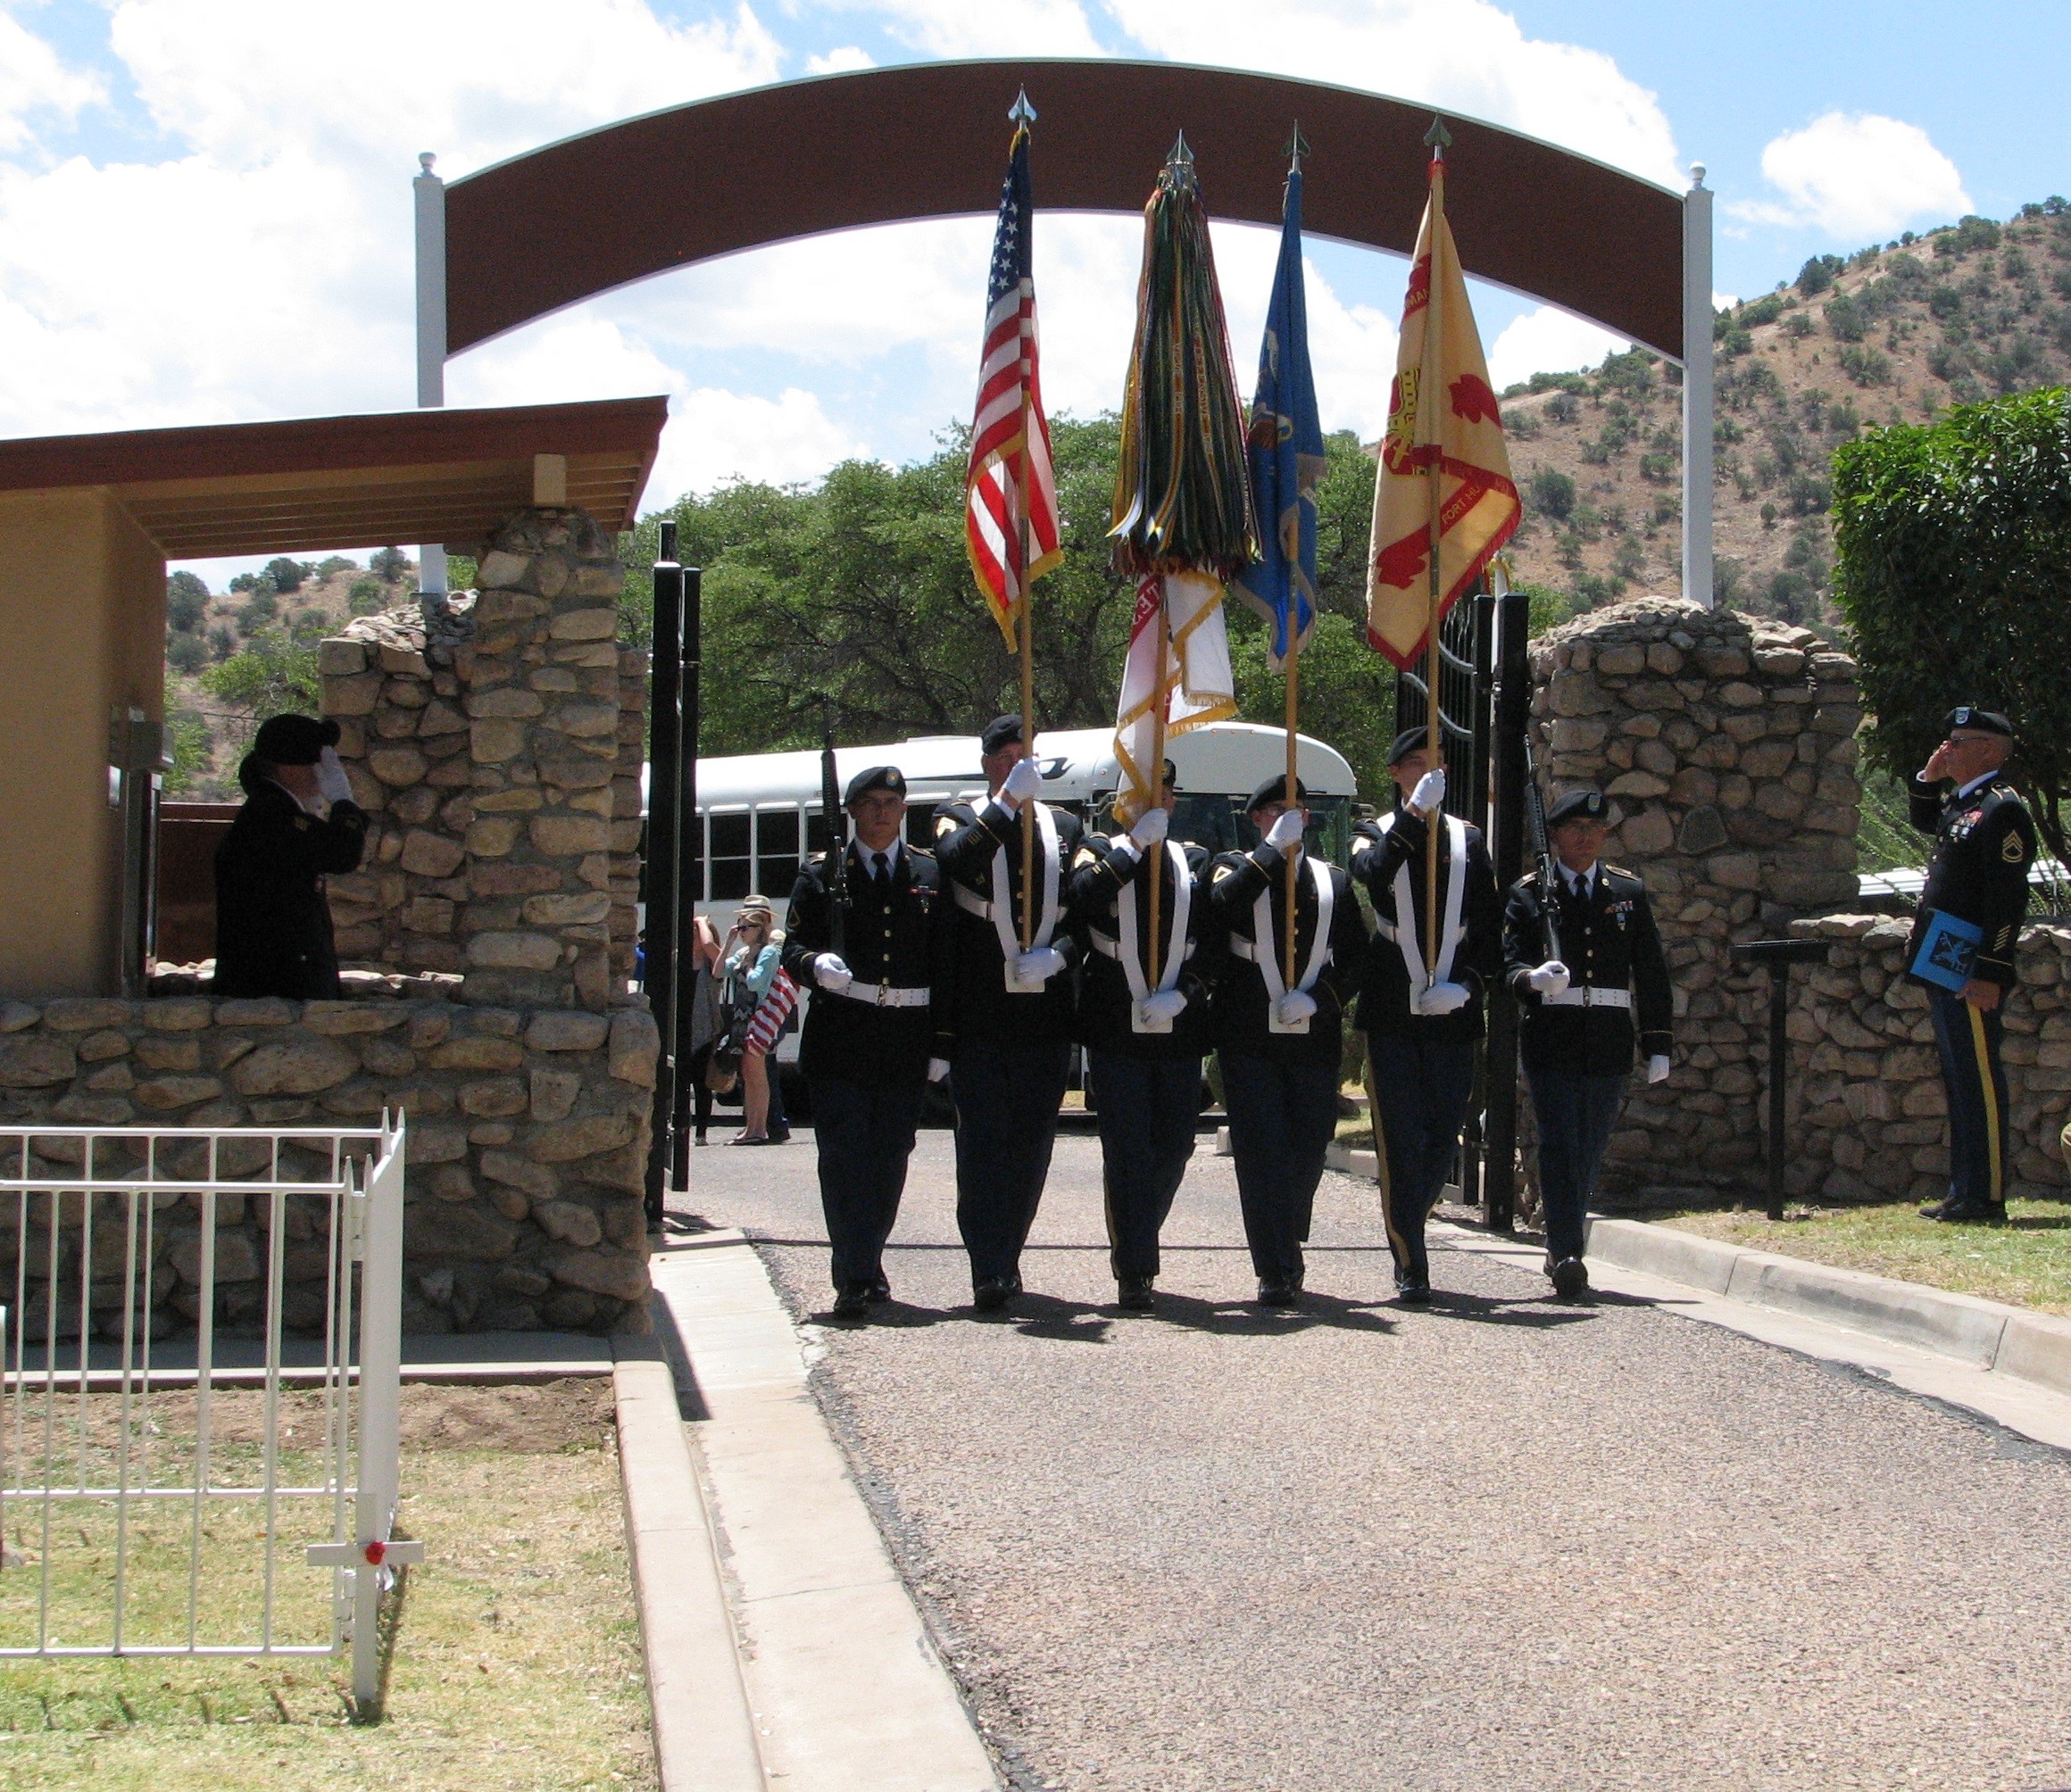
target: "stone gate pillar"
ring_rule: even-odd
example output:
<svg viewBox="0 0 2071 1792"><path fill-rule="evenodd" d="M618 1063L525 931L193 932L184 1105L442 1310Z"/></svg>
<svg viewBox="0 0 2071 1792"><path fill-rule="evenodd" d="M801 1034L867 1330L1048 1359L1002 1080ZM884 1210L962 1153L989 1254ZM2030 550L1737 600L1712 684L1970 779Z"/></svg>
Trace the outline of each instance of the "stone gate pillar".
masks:
<svg viewBox="0 0 2071 1792"><path fill-rule="evenodd" d="M1744 970L1729 957L1733 942L1781 934L1794 917L1855 901L1859 707L1854 660L1806 628L1652 596L1587 613L1551 632L1532 645L1534 746L1550 792L1597 784L1615 799L1617 823L1605 855L1645 878L1675 983L1677 1067L1663 1088L1634 1087L1607 1158L1602 1192L1613 1196L1649 1187L1752 1187L1762 1158L1759 1099L1766 1064L1767 973Z"/></svg>

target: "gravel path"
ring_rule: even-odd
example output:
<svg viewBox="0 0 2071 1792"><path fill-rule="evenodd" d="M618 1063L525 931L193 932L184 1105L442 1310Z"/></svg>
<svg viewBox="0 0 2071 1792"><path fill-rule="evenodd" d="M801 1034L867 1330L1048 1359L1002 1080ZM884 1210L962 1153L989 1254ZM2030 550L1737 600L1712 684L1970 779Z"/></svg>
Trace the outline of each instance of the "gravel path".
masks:
<svg viewBox="0 0 2071 1792"><path fill-rule="evenodd" d="M1630 1302L1557 1307L1537 1277L1465 1252L1436 1255L1431 1309L1395 1309L1373 1188L1330 1174L1319 1198L1306 1314L1272 1319L1253 1309L1229 1160L1198 1155L1169 1227L1160 1317L1121 1317L1110 1307L1094 1139L1063 1136L1024 1274L1034 1293L1008 1319L975 1319L955 1232L949 1135L923 1132L887 1269L900 1301L884 1324L812 1330L826 1352L814 1378L987 1734L1017 1786L1094 1789L1771 1787L2057 1788L2071 1785L2071 1464L2055 1451L1852 1375ZM816 1313L829 1298L810 1134L786 1149L696 1153L692 1208L759 1234L786 1299Z"/></svg>

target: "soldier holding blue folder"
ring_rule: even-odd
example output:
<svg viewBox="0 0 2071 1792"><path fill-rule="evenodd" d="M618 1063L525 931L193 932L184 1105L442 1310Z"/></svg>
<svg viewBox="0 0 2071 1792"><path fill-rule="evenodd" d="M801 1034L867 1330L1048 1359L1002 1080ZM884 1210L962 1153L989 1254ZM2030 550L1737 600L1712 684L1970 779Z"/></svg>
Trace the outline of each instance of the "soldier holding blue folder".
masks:
<svg viewBox="0 0 2071 1792"><path fill-rule="evenodd" d="M2001 776L2015 744L2011 723L2001 714L1963 705L1949 713L1946 737L1910 785L1912 825L1936 837L1908 952L1909 977L1926 989L1948 1099L1950 1138L1950 1182L1947 1199L1921 1210L1923 1216L1950 1222L2005 1223L2009 1141L2007 1083L2000 1060L2002 998L2017 981L2015 953L2037 845L2034 825L2019 794ZM1956 786L1945 798L1938 787L1947 779Z"/></svg>

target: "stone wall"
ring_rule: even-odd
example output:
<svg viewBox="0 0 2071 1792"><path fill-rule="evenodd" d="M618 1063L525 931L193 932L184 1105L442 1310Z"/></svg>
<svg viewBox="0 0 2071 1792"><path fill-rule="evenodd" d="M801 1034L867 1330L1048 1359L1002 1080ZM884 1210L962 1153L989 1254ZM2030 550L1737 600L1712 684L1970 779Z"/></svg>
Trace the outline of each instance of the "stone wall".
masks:
<svg viewBox="0 0 2071 1792"><path fill-rule="evenodd" d="M641 1198L659 1038L646 1009L520 1008L399 999L298 1003L186 997L137 1001L100 999L0 1003L0 1124L292 1129L376 1124L385 1108L407 1114L405 1330L646 1329L645 1227ZM220 1318L235 1324L254 1311L263 1253L264 1204L227 1199L219 1205ZM160 1317L194 1316L191 1239L170 1221L159 1249ZM289 1253L290 1317L321 1317L321 1254ZM12 1204L0 1204L0 1269L11 1285L17 1240ZM261 1173L266 1158L251 1146L220 1164L234 1178ZM162 1160L185 1178L206 1173L200 1145ZM329 1160L288 1149L289 1173L315 1180ZM41 1147L57 1181L65 1174L54 1142Z"/></svg>
<svg viewBox="0 0 2071 1792"><path fill-rule="evenodd" d="M1603 1187L1608 1196L1668 1184L1744 1189L1759 1179L1761 1147L1755 1105L1766 1061L1767 976L1732 959L1734 942L1778 934L1796 915L1854 901L1859 793L1857 731L1861 719L1853 660L1807 630L1675 599L1651 597L1587 613L1533 643L1535 749L1544 784L1554 793L1589 784L1608 790L1618 808L1606 857L1645 877L1676 984L1677 1066L1667 1086L1634 1089L1608 1155Z"/></svg>
<svg viewBox="0 0 2071 1792"><path fill-rule="evenodd" d="M1857 913L1800 920L1790 931L1830 942L1827 964L1794 969L1789 1023L1786 1187L1791 1194L1844 1201L1939 1199L1947 1190L1946 1108L1925 991L1902 977L1909 922ZM2025 927L2017 951L2018 986L2005 1004L2003 1059L2009 1086L2010 1193L2060 1197L2070 1180L2059 1136L2071 1105L2071 1014L2065 991L2071 983L2071 928L2053 924Z"/></svg>

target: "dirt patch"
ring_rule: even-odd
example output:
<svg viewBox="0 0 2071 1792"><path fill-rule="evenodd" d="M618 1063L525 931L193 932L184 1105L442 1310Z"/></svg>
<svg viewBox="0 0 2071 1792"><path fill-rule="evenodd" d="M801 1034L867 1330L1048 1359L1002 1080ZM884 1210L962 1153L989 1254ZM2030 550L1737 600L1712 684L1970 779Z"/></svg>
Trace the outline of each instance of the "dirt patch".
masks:
<svg viewBox="0 0 2071 1792"><path fill-rule="evenodd" d="M604 1375L567 1378L541 1383L492 1386L460 1384L411 1384L402 1390L401 1433L404 1446L418 1448L488 1448L517 1454L544 1454L602 1448L614 1432L615 1413L612 1378Z"/></svg>

